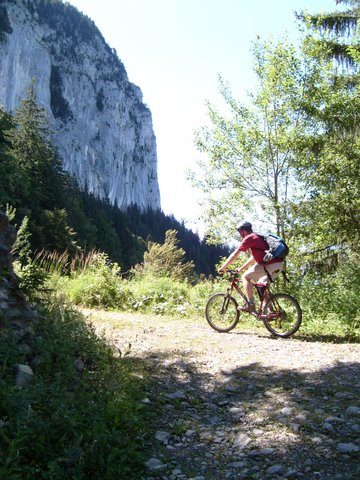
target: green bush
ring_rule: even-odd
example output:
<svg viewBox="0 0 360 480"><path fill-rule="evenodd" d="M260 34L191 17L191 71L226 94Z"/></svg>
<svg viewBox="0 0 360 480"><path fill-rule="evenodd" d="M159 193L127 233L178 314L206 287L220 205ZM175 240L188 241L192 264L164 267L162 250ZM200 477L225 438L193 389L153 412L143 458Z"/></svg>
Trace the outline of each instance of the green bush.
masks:
<svg viewBox="0 0 360 480"><path fill-rule="evenodd" d="M355 338L360 336L360 297L359 293L360 285L360 264L358 256L353 254L333 272L328 274L313 272L307 273L297 285L295 296L297 296L303 309L307 321L304 327L318 333L322 331L323 334L332 333L339 335L345 335Z"/></svg>
<svg viewBox="0 0 360 480"><path fill-rule="evenodd" d="M61 480L68 478L75 480L111 480L115 478L137 480L143 476L145 410L141 401L146 387L144 378L145 372L140 362L125 358L114 358L109 347L78 314L68 309L53 306L44 310L41 321L34 325L31 341L34 358L38 359L34 372L34 380L32 384L22 388L15 386L13 380L13 364L25 362L24 354L17 346L15 337L11 332L0 335L0 353L2 368L0 379L0 447L2 454L0 458L0 478L12 480L25 480L42 479ZM83 361L83 369L75 368L76 359Z"/></svg>
<svg viewBox="0 0 360 480"><path fill-rule="evenodd" d="M225 282L205 279L198 283L190 289L190 302L193 308L194 312L203 314L207 300L212 293L219 291L226 291L227 286Z"/></svg>
<svg viewBox="0 0 360 480"><path fill-rule="evenodd" d="M53 272L47 285L56 291L61 293L76 305L81 305L89 307L114 308L121 310L127 309L132 300L131 291L128 286L127 281L123 280L120 275L120 267L115 263L110 265L107 255L100 253L94 253L90 261L86 262L86 266L82 269L72 271L69 276L63 276L58 272Z"/></svg>
<svg viewBox="0 0 360 480"><path fill-rule="evenodd" d="M189 285L185 282L177 281L167 277L153 277L149 275L143 275L138 278L133 279L131 283L133 299L131 306L133 310L144 312L159 314L172 314L176 313L185 314L189 306Z"/></svg>

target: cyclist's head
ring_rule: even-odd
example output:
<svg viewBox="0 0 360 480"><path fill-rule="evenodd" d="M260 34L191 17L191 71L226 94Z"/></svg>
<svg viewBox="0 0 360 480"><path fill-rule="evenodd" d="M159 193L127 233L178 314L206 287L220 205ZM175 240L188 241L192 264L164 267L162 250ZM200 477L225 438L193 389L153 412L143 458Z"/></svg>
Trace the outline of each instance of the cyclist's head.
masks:
<svg viewBox="0 0 360 480"><path fill-rule="evenodd" d="M250 222L246 221L237 226L237 231L243 236L244 236L242 232L244 232L244 230L247 234L252 233L252 225Z"/></svg>

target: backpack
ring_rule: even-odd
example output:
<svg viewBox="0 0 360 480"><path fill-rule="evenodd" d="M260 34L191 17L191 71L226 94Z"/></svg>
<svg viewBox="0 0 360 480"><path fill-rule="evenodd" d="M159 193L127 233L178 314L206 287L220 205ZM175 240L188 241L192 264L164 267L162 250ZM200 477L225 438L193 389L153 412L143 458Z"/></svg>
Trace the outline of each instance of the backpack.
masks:
<svg viewBox="0 0 360 480"><path fill-rule="evenodd" d="M263 261L267 262L276 258L283 259L288 255L289 249L284 240L280 237L272 233L268 233L264 235L258 234L268 244L268 248L264 257Z"/></svg>

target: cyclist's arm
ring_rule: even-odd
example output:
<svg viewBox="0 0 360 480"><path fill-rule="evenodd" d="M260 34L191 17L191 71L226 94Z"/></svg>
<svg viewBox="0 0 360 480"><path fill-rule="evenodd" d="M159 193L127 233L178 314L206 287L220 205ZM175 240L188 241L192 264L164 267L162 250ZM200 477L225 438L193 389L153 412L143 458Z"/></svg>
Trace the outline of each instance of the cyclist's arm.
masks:
<svg viewBox="0 0 360 480"><path fill-rule="evenodd" d="M225 273L227 267L238 257L241 252L241 251L237 249L227 258L223 264L218 270L219 273L221 274Z"/></svg>
<svg viewBox="0 0 360 480"><path fill-rule="evenodd" d="M246 270L252 265L255 263L254 257L252 256L250 256L248 260L240 267L239 267L238 271L240 272Z"/></svg>

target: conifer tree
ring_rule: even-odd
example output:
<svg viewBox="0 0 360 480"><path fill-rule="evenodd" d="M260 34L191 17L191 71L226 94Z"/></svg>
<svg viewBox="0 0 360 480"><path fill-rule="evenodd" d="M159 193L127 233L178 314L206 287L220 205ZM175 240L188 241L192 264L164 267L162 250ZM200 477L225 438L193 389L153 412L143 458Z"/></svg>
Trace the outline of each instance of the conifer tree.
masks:
<svg viewBox="0 0 360 480"><path fill-rule="evenodd" d="M360 47L358 41L358 29L360 10L360 0L336 0L336 4L341 4L350 6L347 10L343 11L330 12L325 14L307 14L303 13L297 14L297 18L303 22L314 31L318 33L318 38L312 39L321 49L329 59L333 59L349 67L354 65L354 50L360 53Z"/></svg>
<svg viewBox="0 0 360 480"><path fill-rule="evenodd" d="M17 166L24 174L23 192L28 208L34 212L40 209L50 209L60 206L63 202L64 178L59 159L49 140L51 133L45 109L37 104L35 79L28 88L27 97L21 101L21 105L17 110L14 118L17 128L10 130L7 138L11 141L13 154Z"/></svg>
<svg viewBox="0 0 360 480"><path fill-rule="evenodd" d="M163 244L159 244L155 242L148 242L148 249L144 256L144 262L142 266L137 269L137 271L159 277L169 277L180 280L190 279L194 274L194 266L193 262L184 262L185 251L178 246L179 242L177 238L177 232L174 230L168 230L165 236L165 240Z"/></svg>
<svg viewBox="0 0 360 480"><path fill-rule="evenodd" d="M301 107L308 118L307 134L298 143L299 170L301 178L309 189L310 195L297 212L297 216L302 218L299 233L303 230L302 226L305 222L311 229L313 237L316 231L319 238L318 246L344 241L350 242L353 248L359 248L360 222L360 179L359 175L360 149L360 92L359 71L360 61L360 45L359 26L360 0L338 0L337 3L348 4L351 8L345 12L330 13L323 15L304 15L300 16L308 30L303 46L305 55L312 58L313 63L318 65L318 75L308 87Z"/></svg>
<svg viewBox="0 0 360 480"><path fill-rule="evenodd" d="M36 83L34 79L28 88L27 97L23 99L14 116L14 121L17 127L9 130L6 139L10 141L13 160L16 169L22 180L13 205L18 207L19 216L29 215L29 229L31 233L31 241L33 249L40 249L45 248L49 245L54 246L60 250L64 250L73 245L73 231L69 228L64 228L64 217L66 213L63 209L65 203L66 181L66 176L61 167L60 160L50 141L51 131L45 109L37 104ZM51 217L51 231L47 228ZM58 239L53 238L57 231Z"/></svg>

